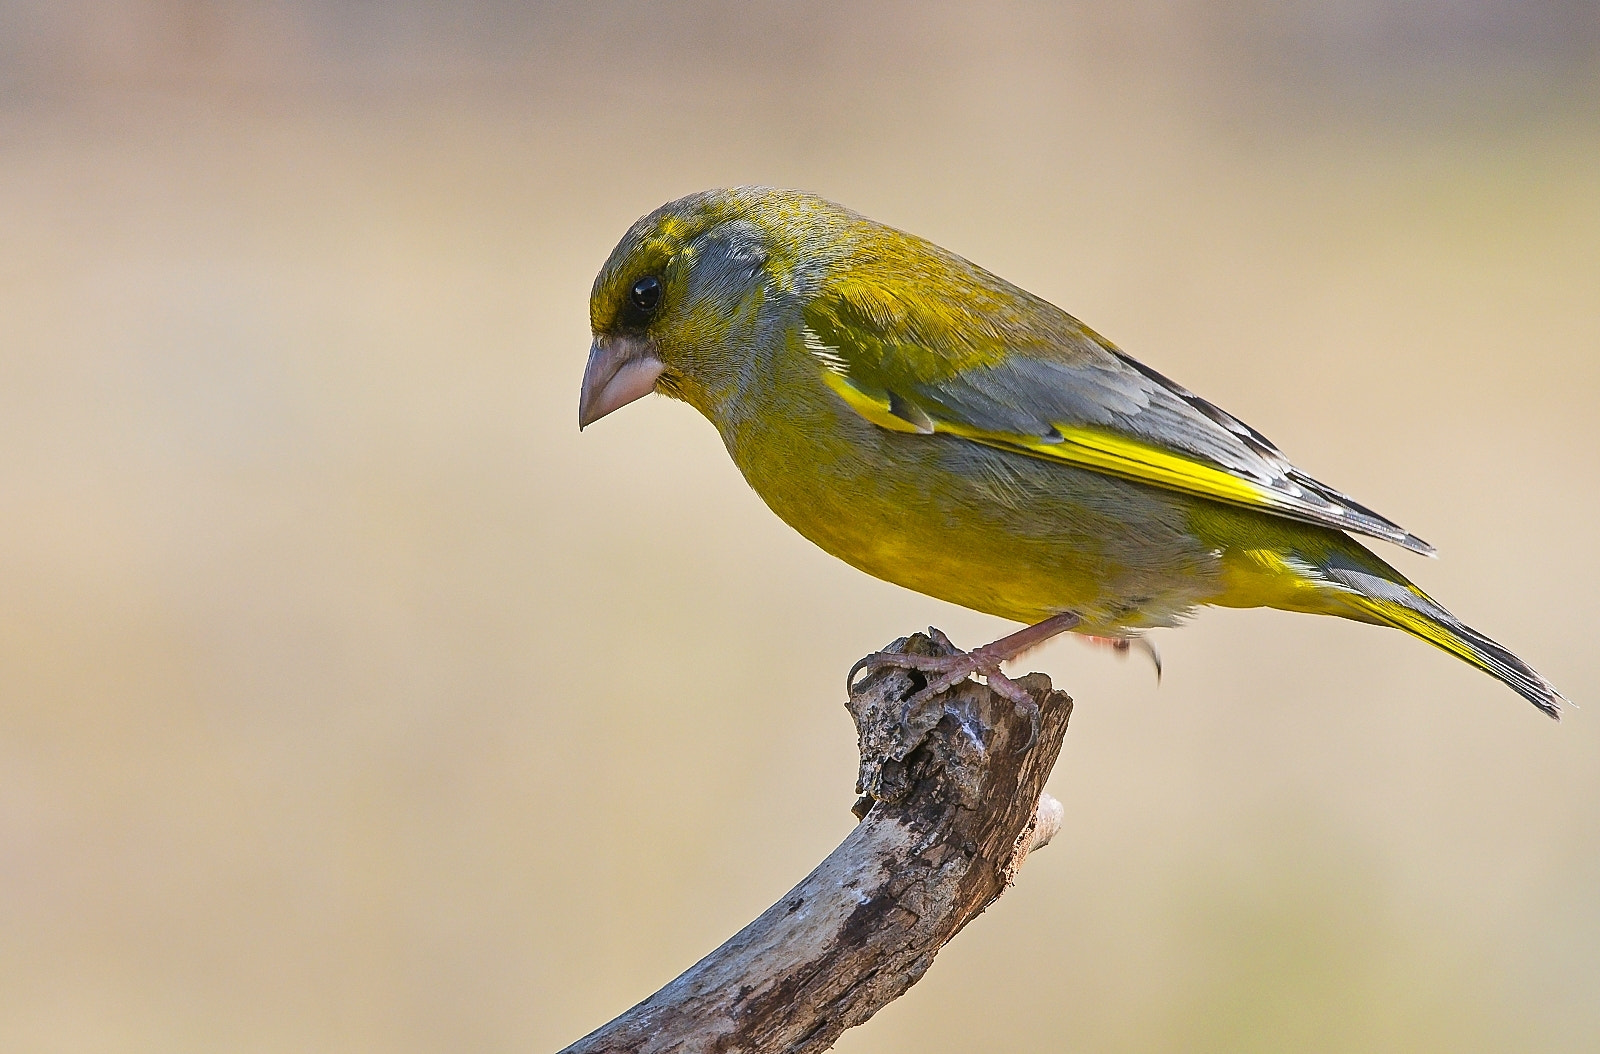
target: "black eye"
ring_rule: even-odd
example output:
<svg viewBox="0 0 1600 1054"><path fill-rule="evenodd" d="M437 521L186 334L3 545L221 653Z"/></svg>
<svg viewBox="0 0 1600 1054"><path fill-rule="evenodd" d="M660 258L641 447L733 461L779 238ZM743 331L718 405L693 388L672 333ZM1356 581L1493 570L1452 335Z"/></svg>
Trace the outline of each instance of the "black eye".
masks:
<svg viewBox="0 0 1600 1054"><path fill-rule="evenodd" d="M661 282L656 276L647 276L637 281L630 290L630 299L633 306L642 312L648 313L653 311L659 304L661 293Z"/></svg>

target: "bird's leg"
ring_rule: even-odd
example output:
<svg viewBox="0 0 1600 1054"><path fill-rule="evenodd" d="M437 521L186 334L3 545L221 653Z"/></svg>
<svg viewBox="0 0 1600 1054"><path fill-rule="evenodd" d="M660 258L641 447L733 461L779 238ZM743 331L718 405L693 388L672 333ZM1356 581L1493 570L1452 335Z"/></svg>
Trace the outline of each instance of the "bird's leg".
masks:
<svg viewBox="0 0 1600 1054"><path fill-rule="evenodd" d="M1092 645L1109 648L1123 658L1132 650L1138 650L1150 660L1154 668L1158 684L1160 683L1163 669L1161 657L1156 645L1146 636L1120 637L1109 637L1084 635L1081 639Z"/></svg>
<svg viewBox="0 0 1600 1054"><path fill-rule="evenodd" d="M906 700L906 707L902 721L932 699L974 673L981 674L992 689L1030 718L1031 736L1023 751L1030 747L1037 735L1039 720L1038 707L1030 695L1002 672L1001 664L1078 625L1081 620L1076 613L1063 612L970 651L958 650L941 631L930 627L930 634L937 643L950 649L951 655L925 656L883 652L869 654L854 664L847 678L847 690L852 690L858 673L887 667L914 670L930 675L926 686Z"/></svg>

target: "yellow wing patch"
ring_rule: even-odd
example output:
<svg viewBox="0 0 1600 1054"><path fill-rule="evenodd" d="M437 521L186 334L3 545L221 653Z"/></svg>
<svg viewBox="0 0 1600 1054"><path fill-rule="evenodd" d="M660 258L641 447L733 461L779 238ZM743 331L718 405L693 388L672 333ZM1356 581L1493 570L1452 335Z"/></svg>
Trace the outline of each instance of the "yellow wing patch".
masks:
<svg viewBox="0 0 1600 1054"><path fill-rule="evenodd" d="M858 414L871 423L891 431L930 434L935 431L948 431L931 423L921 423L928 420L924 414L920 422L896 416L893 410L893 398L886 394L882 396L874 395L856 386L845 376L831 369L822 370L823 380Z"/></svg>
<svg viewBox="0 0 1600 1054"><path fill-rule="evenodd" d="M1038 456L1049 457L1146 483L1244 505L1258 506L1272 504L1273 494L1267 489L1224 470L1126 437L1087 427L1056 424L1055 429L1060 439L1025 436L987 436L973 432L968 437L981 441L1022 448Z"/></svg>

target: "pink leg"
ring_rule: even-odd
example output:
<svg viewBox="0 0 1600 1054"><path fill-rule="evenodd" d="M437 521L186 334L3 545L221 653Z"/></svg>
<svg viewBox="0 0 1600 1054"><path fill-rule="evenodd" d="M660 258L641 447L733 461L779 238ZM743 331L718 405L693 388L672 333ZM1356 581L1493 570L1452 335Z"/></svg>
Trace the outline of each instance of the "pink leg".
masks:
<svg viewBox="0 0 1600 1054"><path fill-rule="evenodd" d="M868 655L854 664L847 678L847 690L853 689L856 677L864 669L896 668L916 670L931 675L926 686L907 700L907 714L913 712L924 703L975 673L983 675L991 688L1030 716L1036 735L1038 722L1037 706L1026 692L1002 672L1001 664L1078 625L1081 620L1075 613L1063 612L968 652L957 650L939 630L931 630L938 642L952 648L955 653L943 656L923 656L879 652Z"/></svg>

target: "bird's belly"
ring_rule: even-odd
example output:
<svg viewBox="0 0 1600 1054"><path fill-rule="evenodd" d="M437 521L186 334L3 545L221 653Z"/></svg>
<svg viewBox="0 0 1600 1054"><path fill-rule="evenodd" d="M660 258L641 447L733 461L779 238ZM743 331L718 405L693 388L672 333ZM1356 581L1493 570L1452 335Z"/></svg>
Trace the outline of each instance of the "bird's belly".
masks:
<svg viewBox="0 0 1600 1054"><path fill-rule="evenodd" d="M770 427L729 440L729 450L752 486L780 517L821 548L876 577L969 608L1030 624L1064 610L1081 614L1086 632L1103 632L1174 623L1218 591L1218 555L1194 537L1187 524L1190 499L1088 471L983 446L957 437L893 433L845 418L826 431Z"/></svg>

